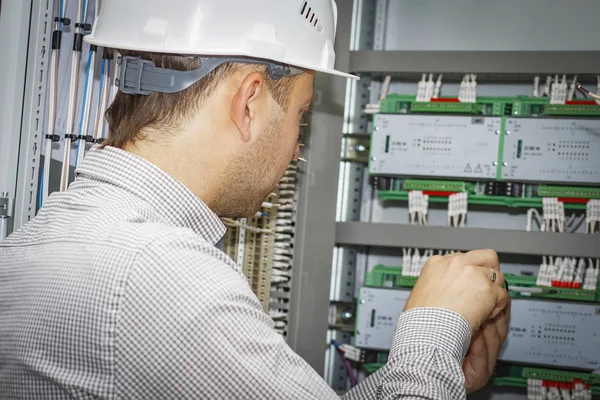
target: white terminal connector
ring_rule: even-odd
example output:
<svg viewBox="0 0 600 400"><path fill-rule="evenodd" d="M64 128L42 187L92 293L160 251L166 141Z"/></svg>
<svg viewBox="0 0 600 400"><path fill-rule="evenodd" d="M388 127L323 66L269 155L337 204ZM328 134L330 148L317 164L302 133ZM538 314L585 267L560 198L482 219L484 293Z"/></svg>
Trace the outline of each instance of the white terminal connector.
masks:
<svg viewBox="0 0 600 400"><path fill-rule="evenodd" d="M546 80L542 94L542 96L550 96L551 91L552 77L553 76L548 75L546 79Z"/></svg>
<svg viewBox="0 0 600 400"><path fill-rule="evenodd" d="M568 91L567 99L568 101L572 101L574 99L576 90L577 88L577 81L578 77L579 76L575 75L569 88L569 93Z"/></svg>
<svg viewBox="0 0 600 400"><path fill-rule="evenodd" d="M586 208L586 233L591 234L595 233L597 224L600 228L600 199L593 199L588 202Z"/></svg>
<svg viewBox="0 0 600 400"><path fill-rule="evenodd" d="M533 97L540 97L540 91L539 93L540 85L540 79L539 75L537 75L534 77L533 90Z"/></svg>
<svg viewBox="0 0 600 400"><path fill-rule="evenodd" d="M412 261L412 257L411 255L412 249L408 248L403 248L402 269L402 274L405 276L411 276L410 274Z"/></svg>
<svg viewBox="0 0 600 400"><path fill-rule="evenodd" d="M426 97L426 96L427 74L423 73L421 81L418 84L416 100L418 102L424 102L428 101Z"/></svg>
<svg viewBox="0 0 600 400"><path fill-rule="evenodd" d="M442 79L443 75L441 74L440 74L437 79L435 86L434 92L432 98L436 99L440 96L442 84Z"/></svg>

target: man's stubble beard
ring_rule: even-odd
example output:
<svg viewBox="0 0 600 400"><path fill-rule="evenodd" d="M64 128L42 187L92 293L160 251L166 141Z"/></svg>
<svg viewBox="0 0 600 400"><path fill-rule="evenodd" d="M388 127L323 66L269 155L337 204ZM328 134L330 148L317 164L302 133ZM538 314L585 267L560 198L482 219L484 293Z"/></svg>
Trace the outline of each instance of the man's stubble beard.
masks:
<svg viewBox="0 0 600 400"><path fill-rule="evenodd" d="M264 200L273 190L281 177L274 174L273 168L279 169L277 153L279 149L280 138L283 133L281 119L275 117L269 125L269 130L262 135L245 154L237 159L230 165L229 184L220 191L217 209L213 210L221 217L236 218L250 217L259 211Z"/></svg>

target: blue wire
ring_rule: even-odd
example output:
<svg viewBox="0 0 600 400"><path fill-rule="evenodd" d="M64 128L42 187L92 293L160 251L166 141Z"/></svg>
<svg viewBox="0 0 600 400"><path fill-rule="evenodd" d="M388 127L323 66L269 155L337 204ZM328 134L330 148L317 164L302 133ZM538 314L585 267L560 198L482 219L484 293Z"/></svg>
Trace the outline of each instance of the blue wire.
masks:
<svg viewBox="0 0 600 400"><path fill-rule="evenodd" d="M82 12L82 24L85 24L87 15L87 0L84 0Z"/></svg>
<svg viewBox="0 0 600 400"><path fill-rule="evenodd" d="M62 20L64 17L64 9L63 0L59 0L59 12L61 20L60 25L60 29L62 32L63 28L63 24Z"/></svg>
<svg viewBox="0 0 600 400"><path fill-rule="evenodd" d="M44 176L45 170L44 172L44 167L42 164L41 169L41 180L40 187L38 191L38 209L41 209L43 204L43 194L44 180Z"/></svg>
<svg viewBox="0 0 600 400"><path fill-rule="evenodd" d="M112 64L110 60L108 60L106 64L107 72L107 77L110 77L111 69L111 64ZM103 138L106 136L104 134L105 130L102 130L104 131L99 133L102 139ZM109 83L109 87L107 88L108 92L109 95L110 93L110 81ZM104 116L101 117L104 118Z"/></svg>
<svg viewBox="0 0 600 400"><path fill-rule="evenodd" d="M84 117L87 97L87 93L89 89L88 84L90 72L92 60L93 51L90 49L88 57L88 62L85 81L83 97L82 110L80 121L79 131L81 135L83 135L84 125ZM81 139L78 143L76 154L75 165L77 169L78 163L78 155L82 146ZM84 144L85 146L85 141Z"/></svg>

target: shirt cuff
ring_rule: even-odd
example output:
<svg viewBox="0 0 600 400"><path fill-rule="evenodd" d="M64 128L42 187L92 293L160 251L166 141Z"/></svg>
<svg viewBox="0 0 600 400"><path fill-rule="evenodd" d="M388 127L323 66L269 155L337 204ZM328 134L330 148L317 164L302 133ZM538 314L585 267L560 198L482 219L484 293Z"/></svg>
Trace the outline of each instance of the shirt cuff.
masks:
<svg viewBox="0 0 600 400"><path fill-rule="evenodd" d="M471 339L471 330L470 326L464 317L457 313L449 310L438 308L416 308L402 313L399 318L395 337L393 347L397 348L419 346L430 346L435 347L444 352L449 353L457 360L462 361L464 358L469 348Z"/></svg>

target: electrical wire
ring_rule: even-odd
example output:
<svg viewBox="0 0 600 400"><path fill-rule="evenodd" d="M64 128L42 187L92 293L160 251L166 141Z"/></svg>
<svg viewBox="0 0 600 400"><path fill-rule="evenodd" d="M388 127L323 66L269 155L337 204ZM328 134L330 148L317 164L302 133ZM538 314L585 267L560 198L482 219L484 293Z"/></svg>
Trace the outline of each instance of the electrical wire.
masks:
<svg viewBox="0 0 600 400"><path fill-rule="evenodd" d="M77 144L77 148L75 164L76 169L82 160L85 153L86 146L86 142L85 138L88 128L90 116L91 102L91 98L93 90L93 82L96 58L96 52L91 46L88 55L88 60L82 104L82 109L79 127L79 139Z"/></svg>
<svg viewBox="0 0 600 400"><path fill-rule="evenodd" d="M64 23L65 10L67 5L67 0L59 0L57 11L57 16L58 20L55 20L54 29L57 41L52 43L52 49L49 82L49 107L44 156L44 164L41 172L42 176L40 189L41 194L38 205L40 209L49 196L49 187L50 173L52 154L52 147L54 140L58 98L57 94L58 80L58 67L60 55L60 49L61 39Z"/></svg>
<svg viewBox="0 0 600 400"><path fill-rule="evenodd" d="M60 191L65 191L68 187L70 164L71 147L73 135L75 119L76 105L81 57L81 50L74 45L71 60L71 70L68 105L63 158L63 162L61 172L60 187ZM77 37L84 32L81 26L83 17L85 16L84 5L84 1L87 5L87 0L80 0L78 2L77 20L75 27L75 39L77 42Z"/></svg>
<svg viewBox="0 0 600 400"><path fill-rule="evenodd" d="M600 95L598 94L596 94L583 87L581 84L577 83L577 89L581 91L587 95L597 100L600 100Z"/></svg>
<svg viewBox="0 0 600 400"><path fill-rule="evenodd" d="M347 375L350 380L351 384L351 387L355 387L357 384L357 379L355 375L354 370L348 359L345 357L344 352L341 348L339 343L337 341L333 340L332 339L331 343L340 357L341 358L346 370Z"/></svg>

